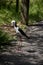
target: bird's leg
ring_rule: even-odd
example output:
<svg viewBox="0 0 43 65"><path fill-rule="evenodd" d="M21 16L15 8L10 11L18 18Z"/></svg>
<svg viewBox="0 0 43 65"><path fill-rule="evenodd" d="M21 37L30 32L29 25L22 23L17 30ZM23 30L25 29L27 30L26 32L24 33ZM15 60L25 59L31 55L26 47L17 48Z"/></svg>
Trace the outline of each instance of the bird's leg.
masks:
<svg viewBox="0 0 43 65"><path fill-rule="evenodd" d="M22 41L22 39L20 35L19 37L18 46L18 50L21 51Z"/></svg>
<svg viewBox="0 0 43 65"><path fill-rule="evenodd" d="M22 49L20 48L21 46L20 42L21 43L20 39L21 41L21 37L19 36L17 36L17 44L16 49L19 51Z"/></svg>
<svg viewBox="0 0 43 65"><path fill-rule="evenodd" d="M21 50L22 44L22 37L20 35L19 39L20 37L19 41L20 39L19 46L19 50Z"/></svg>
<svg viewBox="0 0 43 65"><path fill-rule="evenodd" d="M19 51L21 51L22 43L22 36L21 35L17 35L17 44L16 49Z"/></svg>
<svg viewBox="0 0 43 65"><path fill-rule="evenodd" d="M22 37L20 35L20 48L22 45Z"/></svg>

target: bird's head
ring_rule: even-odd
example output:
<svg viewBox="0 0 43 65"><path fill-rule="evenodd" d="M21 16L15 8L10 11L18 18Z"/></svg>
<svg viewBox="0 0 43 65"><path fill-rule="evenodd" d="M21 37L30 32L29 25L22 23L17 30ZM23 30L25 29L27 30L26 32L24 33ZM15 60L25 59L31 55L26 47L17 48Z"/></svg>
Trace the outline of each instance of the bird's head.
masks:
<svg viewBox="0 0 43 65"><path fill-rule="evenodd" d="M13 26L17 27L17 24L15 20L12 20L11 22L11 26L12 26L15 27Z"/></svg>

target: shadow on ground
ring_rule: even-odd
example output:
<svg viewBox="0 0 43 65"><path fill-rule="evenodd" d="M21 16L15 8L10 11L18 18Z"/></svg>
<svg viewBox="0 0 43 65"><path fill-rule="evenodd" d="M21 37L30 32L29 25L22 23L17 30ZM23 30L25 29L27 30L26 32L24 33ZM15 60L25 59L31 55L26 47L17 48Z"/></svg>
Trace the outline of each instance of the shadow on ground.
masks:
<svg viewBox="0 0 43 65"><path fill-rule="evenodd" d="M40 64L30 64L32 63L22 61L24 57L20 56L10 55L9 55L4 54L0 55L0 65L39 65L43 65L42 62L43 64L43 61L40 62ZM21 59L22 59L22 60L21 61Z"/></svg>

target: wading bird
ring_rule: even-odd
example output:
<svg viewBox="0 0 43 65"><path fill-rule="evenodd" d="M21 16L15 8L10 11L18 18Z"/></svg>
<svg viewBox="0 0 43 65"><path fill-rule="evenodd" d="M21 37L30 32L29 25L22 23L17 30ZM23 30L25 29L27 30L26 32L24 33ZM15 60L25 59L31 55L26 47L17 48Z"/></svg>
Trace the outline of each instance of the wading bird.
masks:
<svg viewBox="0 0 43 65"><path fill-rule="evenodd" d="M19 36L19 39L22 43L22 36L24 36L28 39L30 39L30 37L28 37L22 29L18 27L16 21L14 20L11 21L11 27L12 25L14 29L16 32L18 38Z"/></svg>

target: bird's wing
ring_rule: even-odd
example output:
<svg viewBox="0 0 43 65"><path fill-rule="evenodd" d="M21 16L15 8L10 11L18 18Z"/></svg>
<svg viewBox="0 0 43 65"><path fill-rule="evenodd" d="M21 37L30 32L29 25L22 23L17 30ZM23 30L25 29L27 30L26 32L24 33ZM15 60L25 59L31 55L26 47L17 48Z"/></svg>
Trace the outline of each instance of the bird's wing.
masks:
<svg viewBox="0 0 43 65"><path fill-rule="evenodd" d="M27 36L24 31L20 28L18 29L20 33L24 36L29 39L30 37Z"/></svg>

